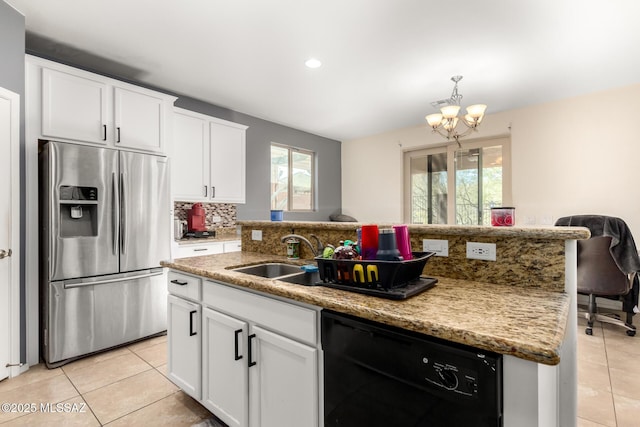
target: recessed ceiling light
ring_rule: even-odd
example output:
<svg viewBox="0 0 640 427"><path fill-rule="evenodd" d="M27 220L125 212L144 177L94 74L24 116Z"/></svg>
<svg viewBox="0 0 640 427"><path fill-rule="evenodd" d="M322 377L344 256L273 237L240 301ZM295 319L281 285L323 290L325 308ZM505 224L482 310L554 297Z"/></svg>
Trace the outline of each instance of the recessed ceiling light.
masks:
<svg viewBox="0 0 640 427"><path fill-rule="evenodd" d="M317 68L321 66L322 64L318 59L314 58L309 58L305 63L305 65L309 68Z"/></svg>

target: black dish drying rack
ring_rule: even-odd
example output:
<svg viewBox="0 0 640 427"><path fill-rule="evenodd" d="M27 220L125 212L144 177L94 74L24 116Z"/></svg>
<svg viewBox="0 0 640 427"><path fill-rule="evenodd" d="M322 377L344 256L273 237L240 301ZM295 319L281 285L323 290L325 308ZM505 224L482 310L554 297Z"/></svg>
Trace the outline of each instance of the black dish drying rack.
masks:
<svg viewBox="0 0 640 427"><path fill-rule="evenodd" d="M430 288L435 285L438 279L422 276L422 272L428 260L436 252L413 252L413 259L402 261L363 260L341 260L318 257L314 258L318 265L320 280L319 285L391 299L404 299Z"/></svg>

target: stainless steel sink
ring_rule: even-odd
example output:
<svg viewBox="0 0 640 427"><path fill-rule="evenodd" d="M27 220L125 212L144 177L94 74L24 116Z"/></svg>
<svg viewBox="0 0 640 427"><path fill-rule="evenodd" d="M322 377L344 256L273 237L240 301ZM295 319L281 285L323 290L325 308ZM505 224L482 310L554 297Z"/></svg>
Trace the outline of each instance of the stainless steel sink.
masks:
<svg viewBox="0 0 640 427"><path fill-rule="evenodd" d="M267 278L274 278L301 272L300 266L282 263L267 263L263 264L259 264L250 266L236 268L232 270L235 271L262 277Z"/></svg>
<svg viewBox="0 0 640 427"><path fill-rule="evenodd" d="M303 285L308 286L312 286L321 281L320 277L318 272L314 272L310 273L301 272L301 273L289 275L284 277L279 277L278 280L290 283Z"/></svg>

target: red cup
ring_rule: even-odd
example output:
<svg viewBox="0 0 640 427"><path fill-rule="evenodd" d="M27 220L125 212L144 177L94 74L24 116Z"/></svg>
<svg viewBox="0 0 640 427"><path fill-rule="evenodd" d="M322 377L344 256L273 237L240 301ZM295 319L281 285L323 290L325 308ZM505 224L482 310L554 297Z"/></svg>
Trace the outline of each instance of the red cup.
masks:
<svg viewBox="0 0 640 427"><path fill-rule="evenodd" d="M363 225L361 233L362 236L361 249L362 260L375 260L378 247L378 237L379 233L377 225Z"/></svg>

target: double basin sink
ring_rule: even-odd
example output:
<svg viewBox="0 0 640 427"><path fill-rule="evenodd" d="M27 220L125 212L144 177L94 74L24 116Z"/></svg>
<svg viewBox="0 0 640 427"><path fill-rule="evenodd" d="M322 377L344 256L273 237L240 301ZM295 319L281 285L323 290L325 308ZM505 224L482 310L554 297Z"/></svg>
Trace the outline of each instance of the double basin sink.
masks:
<svg viewBox="0 0 640 427"><path fill-rule="evenodd" d="M283 263L263 263L244 267L234 268L233 271L234 271L261 277L275 279L289 283L312 286L321 280L318 272L305 272L301 270L301 266Z"/></svg>

